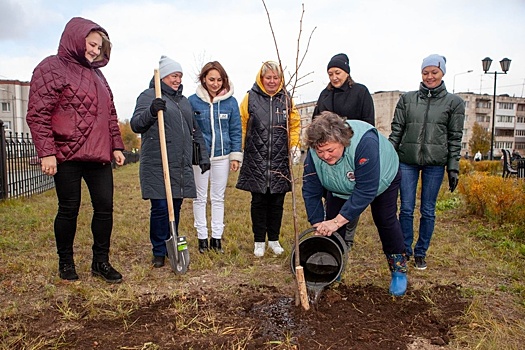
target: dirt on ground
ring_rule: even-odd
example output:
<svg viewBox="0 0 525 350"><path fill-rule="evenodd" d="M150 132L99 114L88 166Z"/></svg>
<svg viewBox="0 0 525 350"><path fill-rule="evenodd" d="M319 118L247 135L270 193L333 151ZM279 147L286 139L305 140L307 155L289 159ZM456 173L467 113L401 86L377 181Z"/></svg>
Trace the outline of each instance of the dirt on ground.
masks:
<svg viewBox="0 0 525 350"><path fill-rule="evenodd" d="M175 296L144 295L139 307L120 319L114 317L102 318L88 321L83 316L78 320L65 321L63 312L55 308L27 317L27 332L35 337L56 338L75 349L298 349L386 349L438 349L450 342L453 327L460 324L465 310L471 301L461 296L461 289L458 285L434 286L425 290L409 290L403 298L393 298L382 288L371 285L360 286L336 283L323 291L317 303L308 312L296 305L293 292L280 290L271 285L255 286L239 284L220 292L218 287L201 287L190 294ZM84 301L79 299L68 304L71 311L82 315Z"/></svg>

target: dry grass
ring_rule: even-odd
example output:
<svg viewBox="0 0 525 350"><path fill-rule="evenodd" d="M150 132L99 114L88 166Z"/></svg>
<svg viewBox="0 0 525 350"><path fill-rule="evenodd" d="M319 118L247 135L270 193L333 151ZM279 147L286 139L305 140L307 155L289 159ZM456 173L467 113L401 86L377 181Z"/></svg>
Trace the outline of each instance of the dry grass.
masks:
<svg viewBox="0 0 525 350"><path fill-rule="evenodd" d="M191 260L190 270L183 276L174 275L168 268L154 269L150 268L151 250L149 239L149 202L141 199L137 163L115 170L115 215L110 262L125 276L121 285L110 285L90 275L91 252L90 213L89 197L85 191L78 223L78 230L75 242L75 256L80 282L68 283L58 279L56 251L52 227L57 204L53 190L31 198L0 202L0 349L50 349L67 348L60 336L67 328L49 338L33 337L27 333L23 316L43 314L50 309L57 310L72 328L78 320L119 319L124 330L135 326L127 321L127 316L145 302L155 303L166 296L178 296L179 304L170 306L178 329L186 328L200 334L235 334L238 340L236 348L243 349L253 330L219 325L212 314L201 313L198 305L183 296L196 294L205 299L207 292L230 291L233 299L240 283L254 287L272 285L293 295L293 280L289 262L293 240L293 225L290 210L285 210L281 241L286 253L279 257L268 255L261 259L254 258L249 208L250 194L235 189L236 174L232 173L227 190L224 244L225 254L198 254L190 199L183 204L180 232L188 237ZM525 259L504 233L505 228L491 227L481 219L466 215L456 194L452 195L442 190L435 234L428 258L429 270L409 272L410 288L425 290L430 285L459 283L474 301L465 315L466 327L455 329L455 337L448 349L520 349L525 341ZM387 265L368 209L361 219L355 246L342 279L353 284L371 284L388 288ZM299 191L297 198L300 232L308 227ZM278 349L290 348L284 340L275 344ZM158 344L144 344L144 349L159 349ZM287 195L286 208L291 208L291 196Z"/></svg>

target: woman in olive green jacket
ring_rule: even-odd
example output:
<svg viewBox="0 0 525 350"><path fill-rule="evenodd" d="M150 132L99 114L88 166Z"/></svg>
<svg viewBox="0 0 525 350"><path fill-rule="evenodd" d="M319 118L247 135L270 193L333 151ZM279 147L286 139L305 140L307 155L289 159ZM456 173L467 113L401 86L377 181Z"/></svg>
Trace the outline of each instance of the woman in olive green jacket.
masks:
<svg viewBox="0 0 525 350"><path fill-rule="evenodd" d="M398 153L402 178L400 188L401 206L399 218L404 236L407 256L414 255L415 268L426 269L426 255L434 229L436 200L444 177L445 168L448 174L450 192L455 190L458 180L462 132L464 120L464 101L458 96L447 92L443 78L446 72L446 57L434 54L424 59L421 68L422 80L419 90L406 93L401 96L396 107L394 118L391 125L392 132L389 138ZM419 238L413 250L412 246L414 233L413 223L417 186L421 173L421 196Z"/></svg>

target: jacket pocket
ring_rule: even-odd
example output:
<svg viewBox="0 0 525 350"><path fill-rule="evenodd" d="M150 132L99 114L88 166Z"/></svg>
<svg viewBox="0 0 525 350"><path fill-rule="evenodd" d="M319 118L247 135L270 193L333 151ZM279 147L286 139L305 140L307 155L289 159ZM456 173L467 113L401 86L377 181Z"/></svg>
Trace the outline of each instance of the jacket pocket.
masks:
<svg viewBox="0 0 525 350"><path fill-rule="evenodd" d="M55 140L60 141L66 141L73 140L76 133L77 127L76 118L76 114L73 110L68 111L66 110L52 115L51 126L52 124L52 129Z"/></svg>

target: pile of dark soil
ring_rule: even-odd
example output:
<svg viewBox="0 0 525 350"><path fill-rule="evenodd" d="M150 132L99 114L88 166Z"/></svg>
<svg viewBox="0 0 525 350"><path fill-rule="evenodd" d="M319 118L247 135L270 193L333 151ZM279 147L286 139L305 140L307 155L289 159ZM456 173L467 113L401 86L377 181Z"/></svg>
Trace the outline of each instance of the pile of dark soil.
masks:
<svg viewBox="0 0 525 350"><path fill-rule="evenodd" d="M27 326L30 334L41 337L62 335L61 340L76 349L302 349L348 349L373 350L407 349L418 340L423 339L434 348L446 345L450 340L452 327L459 324L470 301L461 297L459 286L435 286L424 291L410 290L403 298L393 298L384 290L375 286L355 286L340 284L324 291L315 307L308 311L295 306L295 297L285 295L273 286L254 287L243 284L222 293L212 293L202 290L191 295L174 298L156 296L155 301L149 296L144 296L145 303L122 319L65 321L58 309L28 318ZM78 305L70 304L70 308L81 311L82 303L79 299ZM191 309L177 310L179 305L191 305Z"/></svg>

